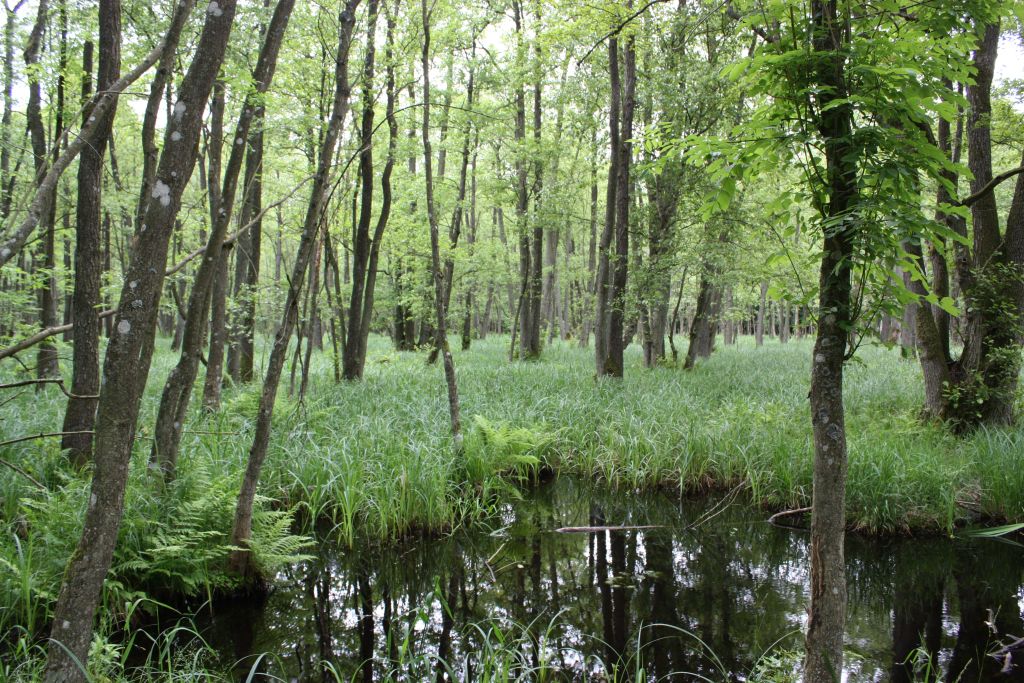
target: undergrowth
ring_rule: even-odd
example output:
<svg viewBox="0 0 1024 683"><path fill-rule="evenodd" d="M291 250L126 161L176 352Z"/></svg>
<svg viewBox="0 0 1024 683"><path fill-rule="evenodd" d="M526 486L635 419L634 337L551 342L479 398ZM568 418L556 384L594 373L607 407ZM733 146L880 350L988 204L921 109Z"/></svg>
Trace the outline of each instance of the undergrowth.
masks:
<svg viewBox="0 0 1024 683"><path fill-rule="evenodd" d="M276 409L271 449L261 484L252 550L266 576L301 556L315 525L324 524L348 547L421 533L439 533L492 513L541 471L594 479L625 490L666 486L688 495L714 488L743 487L752 503L774 510L809 505L811 489L811 434L807 403L810 342L754 348L750 339L720 350L690 373L671 367L643 370L637 348L629 347L625 380L594 380L590 350L556 341L537 362L509 363L504 356L508 339L494 336L455 356L467 432L464 451L456 455L450 435L441 367L425 365L423 354L393 352L387 339L372 338L363 382L333 384L328 356L315 356L310 394L301 402L283 392ZM850 452L847 513L851 526L869 533L950 532L965 520L1018 521L1024 519L1024 433L1016 429L988 429L960 438L918 419L922 391L919 366L887 348L864 348L848 367L845 396ZM162 339L144 402L119 542L103 600L107 614L121 619L144 596L204 599L235 588L225 568L234 502L253 433L259 386L225 387L223 409L212 416L194 410L185 429L177 481L160 493L145 467L159 388L175 358ZM46 623L66 561L75 547L88 492L89 476L66 467L54 440L38 440L0 448L0 458L24 470L45 489L10 468L0 468L0 632L30 648ZM35 393L28 391L0 405L0 440L58 429L66 399L50 387Z"/></svg>

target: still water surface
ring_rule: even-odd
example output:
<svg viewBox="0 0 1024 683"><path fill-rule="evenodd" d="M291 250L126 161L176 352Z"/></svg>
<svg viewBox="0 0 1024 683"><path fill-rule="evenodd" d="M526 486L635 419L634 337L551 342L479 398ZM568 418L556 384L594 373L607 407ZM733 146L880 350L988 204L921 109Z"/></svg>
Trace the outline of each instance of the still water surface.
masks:
<svg viewBox="0 0 1024 683"><path fill-rule="evenodd" d="M764 514L744 505L602 489L563 479L527 493L488 529L475 528L442 539L420 540L383 549L347 551L326 540L316 551L317 557L278 576L268 599L220 604L201 626L205 637L244 680L260 655L257 671L282 680L323 681L327 663L345 680L466 680L483 678L494 647L521 673L545 662L557 680L605 680L610 666L618 666L619 678L630 679L641 666L646 680L746 680L763 656L799 651L808 593L808 533L767 525ZM1024 546L991 540L933 539L874 541L853 536L847 540L848 611L846 681L916 681L913 667L901 664L913 654L942 681L1024 681L1024 656L1019 668L986 654L1024 634ZM593 532L557 532L562 527L651 526L656 528Z"/></svg>

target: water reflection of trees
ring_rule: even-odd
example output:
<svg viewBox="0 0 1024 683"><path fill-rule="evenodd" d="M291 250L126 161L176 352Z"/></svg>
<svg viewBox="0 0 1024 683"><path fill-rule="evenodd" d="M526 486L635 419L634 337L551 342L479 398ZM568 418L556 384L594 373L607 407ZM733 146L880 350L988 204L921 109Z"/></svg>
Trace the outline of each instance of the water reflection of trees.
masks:
<svg viewBox="0 0 1024 683"><path fill-rule="evenodd" d="M263 662L266 674L309 681L334 680L324 665L334 667L347 680L428 680L473 679L480 673L481 657L496 640L484 641L488 624L501 631L508 665L523 674L544 662L572 680L612 665L628 676L640 663L649 680L664 680L675 672L691 672L716 680L745 675L768 647L798 649L805 604L806 536L766 525L759 514L735 505L696 530L686 526L706 509L706 503L673 501L670 497L604 493L563 481L508 510L499 529L355 553L337 553L325 542L321 558L288 572L263 608L223 610L209 636L222 652L236 658L263 650L274 654ZM1024 635L1019 598L1024 552L1010 545L943 540L902 542L879 546L854 537L847 545L850 598L848 647L860 656L851 659L851 680L907 682L921 678L921 670L931 668L934 680L991 681L1004 664L986 655L1005 634ZM654 530L562 534L552 529L585 525L658 525ZM998 680L1024 681L1019 667Z"/></svg>

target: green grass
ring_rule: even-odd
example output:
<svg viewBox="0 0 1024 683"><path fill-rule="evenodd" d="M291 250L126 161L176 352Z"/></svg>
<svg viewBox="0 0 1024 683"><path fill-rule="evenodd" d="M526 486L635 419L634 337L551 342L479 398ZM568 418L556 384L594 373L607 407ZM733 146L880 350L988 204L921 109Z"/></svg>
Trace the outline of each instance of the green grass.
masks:
<svg viewBox="0 0 1024 683"><path fill-rule="evenodd" d="M723 348L690 373L671 367L643 370L636 346L629 348L625 381L594 380L591 350L560 342L548 348L539 362L507 363L507 337L492 337L455 356L467 438L465 455L453 455L441 367L425 365L423 354L393 352L386 338L372 338L364 382L333 384L328 356L316 355L309 397L301 404L281 391L269 456L261 485L261 509L254 544L268 572L302 552L302 538L289 534L287 514L296 512L306 534L323 523L351 547L361 542L385 542L408 534L442 532L486 515L516 494L516 485L542 465L559 474L597 480L625 489L668 487L687 495L742 485L753 503L772 510L806 506L811 494L811 432L807 401L810 343L806 340L754 348L751 339ZM849 367L845 389L850 456L847 511L850 526L868 533L948 533L965 521L1013 522L1024 520L1024 433L1016 429L982 430L963 438L918 420L922 393L919 367L890 349L867 347ZM162 496L145 470L159 389L175 358L162 339L145 398L118 552L105 599L108 612L115 616L145 592L203 597L232 588L223 571L234 499L251 442L259 386L225 388L223 411L209 417L194 409L183 438L178 481ZM45 622L66 560L76 543L89 479L65 469L55 438L0 448L0 457L25 469L49 488L43 492L9 468L0 468L0 633L16 625L35 631ZM52 386L37 393L29 390L0 406L0 440L59 429L65 398Z"/></svg>

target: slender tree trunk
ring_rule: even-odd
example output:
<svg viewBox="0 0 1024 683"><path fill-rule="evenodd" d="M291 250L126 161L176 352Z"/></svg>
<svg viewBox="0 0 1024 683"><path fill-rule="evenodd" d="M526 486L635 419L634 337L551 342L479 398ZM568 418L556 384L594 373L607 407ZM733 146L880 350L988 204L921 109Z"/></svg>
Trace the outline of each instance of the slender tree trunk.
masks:
<svg viewBox="0 0 1024 683"><path fill-rule="evenodd" d="M234 333L228 356L228 368L233 381L241 383L251 383L254 375L256 306L261 254L262 231L262 213L263 157L264 137L263 130L264 108L261 104L255 113L252 125L254 129L249 138L244 181L244 200L239 223L246 226L251 220L256 223L236 239L234 292L237 320L233 321Z"/></svg>
<svg viewBox="0 0 1024 683"><path fill-rule="evenodd" d="M524 359L534 359L540 357L542 350L541 343L543 279L544 224L543 207L543 182L544 170L543 157L534 159L534 168L532 234L530 238L530 251L527 298L524 302L526 324L521 331ZM533 133L534 147L539 154L542 136L542 90L540 66L541 53L539 35L540 25L539 2L535 2L534 54Z"/></svg>
<svg viewBox="0 0 1024 683"><path fill-rule="evenodd" d="M477 149L479 145L479 131L475 133L470 175L470 203L468 215L468 227L467 242L469 246L469 257L473 259L478 227L477 198ZM462 341L462 350L469 350L471 345L473 328L473 309L475 305L475 281L469 283L465 301L466 309L464 315ZM490 297L494 290L489 290L487 305L487 315L489 315ZM479 323L476 327L481 338L486 335L486 331L481 332Z"/></svg>
<svg viewBox="0 0 1024 683"><path fill-rule="evenodd" d="M591 140L591 147L592 153L590 175L590 206L589 235L585 291L587 296L583 302L582 329L580 334L579 345L585 348L588 344L594 319L586 313L595 302L595 296L597 285L597 235L598 213L598 199L599 191L597 175L597 155L596 128L592 131Z"/></svg>
<svg viewBox="0 0 1024 683"><path fill-rule="evenodd" d="M100 219L103 159L112 128L116 106L108 110L90 142L83 150L79 161L76 217L75 278L73 299L75 327L71 392L63 423L62 448L68 450L68 458L80 467L91 458L91 435L80 433L93 431L97 405L95 397L100 393L99 351L101 288L103 265L100 249ZM96 90L102 91L118 78L120 67L121 18L120 0L101 0L99 10L99 60ZM86 119L91 114L87 111L83 114Z"/></svg>
<svg viewBox="0 0 1024 683"><path fill-rule="evenodd" d="M835 0L812 0L813 49L821 54L814 77L822 89L818 128L824 142L828 201L824 221L826 225L820 275L820 312L812 361L810 403L813 428L814 456L811 535L811 599L808 617L804 679L805 683L832 683L840 680L843 667L843 643L847 596L844 553L847 452L843 398L843 375L848 331L852 325L851 270L857 219L849 213L856 208L857 161L852 147L853 107L844 100L847 92L844 69L844 31Z"/></svg>
<svg viewBox="0 0 1024 683"><path fill-rule="evenodd" d="M128 468L141 395L151 362L152 342L163 284L169 240L180 205L181 196L194 168L203 112L224 55L235 13L235 0L221 0L217 12L208 12L196 51L180 89L178 101L166 128L165 140L152 197L148 203L145 220L146 230L140 233L137 255L127 272L120 296L114 337L108 342L95 429L93 480L81 538L64 577L54 613L52 640L62 643L49 646L45 680L55 683L86 680L79 663L86 664L100 592L111 561L122 515Z"/></svg>
<svg viewBox="0 0 1024 683"><path fill-rule="evenodd" d="M40 0L37 10L37 16L24 53L24 59L28 76L29 95L26 110L27 125L34 164L36 183L40 188L48 170L46 129L42 113L42 88L40 82L42 71L38 66L41 58L42 43L48 22L49 0ZM48 191L45 210L40 225L43 235L38 260L36 266L42 273L37 291L41 330L56 326L56 311L53 293L55 282L53 274L54 262L54 226L56 185ZM59 370L56 348L49 339L39 344L36 371L39 378L57 377ZM54 134L55 139L61 134L59 129ZM58 106L58 120L61 113Z"/></svg>
<svg viewBox="0 0 1024 683"><path fill-rule="evenodd" d="M18 0L12 8L5 3L6 16L4 34L3 100L3 113L0 122L0 219L6 222L10 214L14 183L16 179L16 173L12 173L11 164L11 138L13 109L14 61L14 44L18 10L23 6L26 0Z"/></svg>
<svg viewBox="0 0 1024 683"><path fill-rule="evenodd" d="M723 292L721 286L715 284L711 279L718 275L717 270L710 266L706 266L713 271L701 276L693 320L690 326L687 354L684 364L684 369L692 369L698 360L708 358L714 350L715 339L719 325L721 302Z"/></svg>
<svg viewBox="0 0 1024 683"><path fill-rule="evenodd" d="M347 114L351 88L348 75L348 59L359 0L348 0L339 15L339 34L335 65L335 88L330 118L319 150L317 168L303 225L302 236L293 266L282 321L276 333L268 365L255 426L255 433L235 512L231 544L239 548L230 555L230 567L235 573L244 576L252 575L251 556L246 547L251 536L253 507L260 474L268 449L273 409L290 339L297 315L302 286L326 206L331 183L331 174L337 142Z"/></svg>
<svg viewBox="0 0 1024 683"><path fill-rule="evenodd" d="M221 264L222 245L231 219L238 180L246 153L245 145L233 143L221 186L220 156L223 128L224 90L219 85L214 99L212 132L210 138L210 172L208 180L211 215L211 229L205 252L195 276L189 302L180 359L169 375L165 384L158 413L150 462L160 466L165 478L173 478L176 465L182 431L200 362L214 283ZM232 139L247 140L258 103L272 81L279 52L295 0L279 0L265 36L253 75L253 88L247 93Z"/></svg>
<svg viewBox="0 0 1024 683"><path fill-rule="evenodd" d="M374 50L367 50L364 67L366 83L364 90L364 107L362 125L364 145L360 158L363 194L353 260L353 286L349 312L348 333L344 350L343 378L351 380L361 378L364 370L373 309L380 248L390 216L392 201L391 177L393 172L398 134L398 126L395 111L396 88L392 55L394 36L393 20L389 14L387 20L386 59L386 118L389 128L388 156L381 177L382 202L373 234L369 235L369 227L373 193L372 147L373 117L372 85ZM369 42L372 42L377 15L376 0L371 0L369 8Z"/></svg>
<svg viewBox="0 0 1024 683"><path fill-rule="evenodd" d="M616 214L615 225L615 258L611 272L613 294L609 319L609 340L603 374L622 378L624 367L626 292L629 258L630 207L632 200L630 172L632 157L633 120L635 107L636 73L634 37L630 36L626 41L624 49L624 73L621 130L619 137L620 148L617 152L620 158L617 170Z"/></svg>
<svg viewBox="0 0 1024 683"><path fill-rule="evenodd" d="M619 124L622 91L619 61L618 36L613 35L608 42L610 82L609 128L611 161L608 173L605 214L605 222L598 247L598 260L595 284L596 295L595 348L596 373L599 377L607 374L611 328L610 324L611 310L614 300L614 291L611 280L613 256L610 251L616 232L616 200L618 189L618 166L621 161L619 150L620 135Z"/></svg>
<svg viewBox="0 0 1024 683"><path fill-rule="evenodd" d="M516 304L517 319L513 327L520 339L519 350L520 358L524 360L532 358L534 349L531 348L529 331L531 322L529 292L531 274L533 270L528 208L529 197L528 190L528 169L525 154L526 118L526 103L523 85L518 79L515 84L515 122L516 158L515 162L516 178L516 231L518 239L519 259L520 292L519 300ZM513 0L513 13L516 32L516 54L517 64L525 60L524 20L522 3L518 0Z"/></svg>
<svg viewBox="0 0 1024 683"><path fill-rule="evenodd" d="M156 144L156 129L161 104L171 79L181 35L187 20L197 0L181 0L175 7L154 77L151 84L143 119L141 138L143 157L142 180L136 213L135 231L136 239L141 231L146 208L151 194L158 162L159 150Z"/></svg>
<svg viewBox="0 0 1024 683"><path fill-rule="evenodd" d="M214 280L211 293L209 349L203 395L203 408L210 413L219 411L224 371L224 354L227 337L227 310L228 268L231 245L226 245L222 250Z"/></svg>
<svg viewBox="0 0 1024 683"><path fill-rule="evenodd" d="M767 281L760 282L760 295L756 321L755 334L756 346L759 347L763 346L764 336L765 309L767 297L768 285Z"/></svg>
<svg viewBox="0 0 1024 683"><path fill-rule="evenodd" d="M424 172L428 219L430 231L431 247L431 260L433 271L435 305L437 324L437 337L439 341L447 388L450 419L455 451L460 454L462 450L462 441L459 399L454 363L447 339L447 332L444 281L441 266L438 221L435 207L430 130L430 17L426 0L421 0L423 28L422 62L423 76L423 105L422 135L424 151Z"/></svg>
<svg viewBox="0 0 1024 683"><path fill-rule="evenodd" d="M352 288L348 314L348 334L343 353L343 378L349 380L359 379L362 375L362 319L364 295L370 251L370 226L372 218L374 187L373 156L373 141L375 93L374 89L375 47L375 35L378 12L378 0L368 0L367 47L364 58L362 95L363 105L360 133L359 170L361 192L357 224L353 234L352 257Z"/></svg>
<svg viewBox="0 0 1024 683"><path fill-rule="evenodd" d="M306 345L306 352L302 362L302 369L299 393L299 403L304 402L308 387L311 361L315 345L315 335L313 329L318 319L319 283L320 264L323 246L322 234L326 231L326 224L321 230L321 237L317 243L309 273L309 290L307 294L307 302L309 309L310 332L307 336ZM301 347L301 338L296 350L299 354Z"/></svg>

